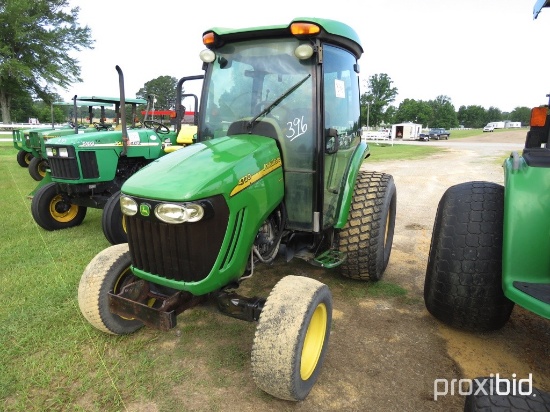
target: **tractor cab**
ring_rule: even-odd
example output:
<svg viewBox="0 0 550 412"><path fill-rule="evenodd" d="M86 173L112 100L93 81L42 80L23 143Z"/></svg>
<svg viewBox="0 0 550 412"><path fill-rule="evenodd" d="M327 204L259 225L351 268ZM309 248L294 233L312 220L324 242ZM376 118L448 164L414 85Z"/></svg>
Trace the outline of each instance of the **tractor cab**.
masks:
<svg viewBox="0 0 550 412"><path fill-rule="evenodd" d="M348 171L348 162L360 143L358 66L356 62L362 51L355 34L348 30L344 33L352 38L347 40L340 31L345 28L334 23L323 28L307 22L296 21L290 25L292 36L288 36L289 26L275 26L255 37L247 33L215 29L204 34L204 43L209 48L200 55L207 68L198 138L199 142L225 136L244 138L248 135L260 135L274 140L280 152L285 178L285 203L292 206L287 208L288 228L318 233L335 224L338 218L336 214L343 175ZM248 41L234 41L240 37L248 37ZM330 39L331 43L324 43L323 39Z"/></svg>

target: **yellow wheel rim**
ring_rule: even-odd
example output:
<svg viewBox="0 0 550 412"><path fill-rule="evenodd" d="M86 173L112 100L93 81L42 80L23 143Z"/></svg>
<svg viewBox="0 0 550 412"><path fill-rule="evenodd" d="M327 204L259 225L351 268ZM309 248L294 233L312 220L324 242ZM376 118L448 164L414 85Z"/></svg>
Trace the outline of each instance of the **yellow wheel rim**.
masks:
<svg viewBox="0 0 550 412"><path fill-rule="evenodd" d="M46 167L44 163L43 162L41 162L38 168L38 172L40 176L45 177L46 173Z"/></svg>
<svg viewBox="0 0 550 412"><path fill-rule="evenodd" d="M315 310L307 330L302 351L300 370L300 373L302 380L306 380L310 378L314 371L317 365L323 348L325 337L328 317L326 306L322 302Z"/></svg>
<svg viewBox="0 0 550 412"><path fill-rule="evenodd" d="M133 276L133 273L131 271L130 267L129 267L121 273L113 287L113 292L114 294L118 294L122 288L127 284L126 280L129 276ZM147 301L147 306L152 307L156 301L157 300L153 298L149 298ZM126 316L119 316L122 318L126 320L134 320L134 318L124 317Z"/></svg>
<svg viewBox="0 0 550 412"><path fill-rule="evenodd" d="M59 211L57 207L59 205L62 203L65 203L61 195L56 195L51 201L49 210L51 215L56 221L65 223L72 221L76 217L78 213L79 207L76 205L71 204L69 208L65 211Z"/></svg>

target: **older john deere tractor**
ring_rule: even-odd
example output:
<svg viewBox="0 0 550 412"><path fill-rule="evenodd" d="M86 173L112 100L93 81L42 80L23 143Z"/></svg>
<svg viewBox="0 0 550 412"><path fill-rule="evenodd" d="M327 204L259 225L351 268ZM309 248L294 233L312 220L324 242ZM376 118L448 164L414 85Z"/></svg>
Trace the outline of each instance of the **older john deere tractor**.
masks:
<svg viewBox="0 0 550 412"><path fill-rule="evenodd" d="M202 34L206 49L200 54L205 71L196 142L148 165L124 182L119 203L126 222L128 243L111 246L98 254L86 267L79 285L78 298L83 316L96 328L110 334L130 334L144 325L166 331L176 326L176 315L201 303L215 303L221 313L258 324L252 351L252 375L258 386L275 397L292 400L304 400L317 379L327 350L332 318L332 296L327 286L315 279L290 275L280 279L267 298L245 297L236 292L241 281L253 275L255 266L276 259L298 257L324 268L338 268L345 277L375 281L381 278L389 261L395 224L396 189L391 175L359 170L370 151L360 137L359 68L357 61L363 52L357 33L345 24L327 19L299 18L289 24L232 30L215 28Z"/></svg>

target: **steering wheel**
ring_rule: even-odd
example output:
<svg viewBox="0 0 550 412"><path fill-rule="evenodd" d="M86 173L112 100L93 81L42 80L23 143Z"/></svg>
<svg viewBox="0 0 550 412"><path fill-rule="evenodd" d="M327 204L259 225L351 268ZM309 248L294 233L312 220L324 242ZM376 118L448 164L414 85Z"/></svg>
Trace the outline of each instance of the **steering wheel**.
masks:
<svg viewBox="0 0 550 412"><path fill-rule="evenodd" d="M156 132L160 134L167 134L171 131L168 127L163 124L159 122L150 120L147 120L143 122L144 126L149 129L153 129Z"/></svg>

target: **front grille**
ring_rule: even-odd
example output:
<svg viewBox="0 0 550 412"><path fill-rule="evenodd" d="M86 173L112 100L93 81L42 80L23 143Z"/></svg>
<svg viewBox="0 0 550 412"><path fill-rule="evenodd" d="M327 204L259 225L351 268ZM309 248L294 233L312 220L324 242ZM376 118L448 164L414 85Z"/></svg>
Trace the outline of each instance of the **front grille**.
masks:
<svg viewBox="0 0 550 412"><path fill-rule="evenodd" d="M138 214L131 217L125 216L128 240L133 266L146 272L169 279L178 281L193 282L202 280L210 273L220 250L227 227L229 215L229 210L222 195L204 200L212 204L213 214L198 222L178 224L167 224L160 221L152 214L146 218ZM147 203L152 211L159 202L140 199L134 199L140 204Z"/></svg>
<svg viewBox="0 0 550 412"><path fill-rule="evenodd" d="M96 152L90 151L86 151L84 152L79 152L79 158L82 171L82 175L84 179L99 178L99 172L96 155Z"/></svg>
<svg viewBox="0 0 550 412"><path fill-rule="evenodd" d="M54 153L53 156L48 156L48 161L51 172L51 176L55 178L75 180L80 178L77 159L76 159L74 147L70 146L66 146L68 157L63 157L59 156L59 146L51 146Z"/></svg>

